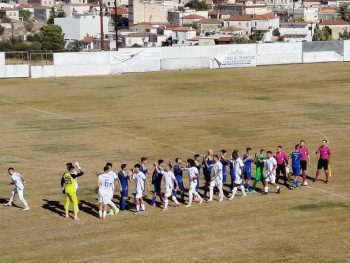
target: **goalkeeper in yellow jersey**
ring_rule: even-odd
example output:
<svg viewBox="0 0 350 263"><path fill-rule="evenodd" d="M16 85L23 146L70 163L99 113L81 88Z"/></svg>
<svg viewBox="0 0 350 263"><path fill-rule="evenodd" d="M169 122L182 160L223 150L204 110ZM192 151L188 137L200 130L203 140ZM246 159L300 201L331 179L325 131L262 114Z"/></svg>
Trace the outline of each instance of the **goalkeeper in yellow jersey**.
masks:
<svg viewBox="0 0 350 263"><path fill-rule="evenodd" d="M65 218L68 219L69 217L69 210L70 202L74 203L73 204L74 218L74 220L80 220L78 217L78 200L76 194L76 178L81 176L85 173L78 166L79 172L76 172L75 168L73 164L69 164L68 166L67 164L67 171L62 177L61 181L61 185L63 192L65 195Z"/></svg>

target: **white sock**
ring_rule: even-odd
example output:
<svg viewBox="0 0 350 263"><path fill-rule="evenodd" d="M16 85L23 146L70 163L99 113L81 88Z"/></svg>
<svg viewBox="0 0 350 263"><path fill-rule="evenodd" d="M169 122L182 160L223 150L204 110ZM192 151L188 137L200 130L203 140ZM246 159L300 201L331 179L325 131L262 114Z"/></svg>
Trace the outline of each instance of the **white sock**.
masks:
<svg viewBox="0 0 350 263"><path fill-rule="evenodd" d="M232 199L235 195L237 191L237 187L235 186L232 191L232 197L231 197Z"/></svg>
<svg viewBox="0 0 350 263"><path fill-rule="evenodd" d="M210 194L209 199L212 200L213 198L213 187L210 187Z"/></svg>
<svg viewBox="0 0 350 263"><path fill-rule="evenodd" d="M103 216L102 214L103 218L106 218L107 211L105 209L103 212Z"/></svg>
<svg viewBox="0 0 350 263"><path fill-rule="evenodd" d="M268 191L268 188L269 187L265 186L264 189L264 190L267 194Z"/></svg>
<svg viewBox="0 0 350 263"><path fill-rule="evenodd" d="M164 204L164 208L167 209L169 200L167 199L169 198L165 198Z"/></svg>
<svg viewBox="0 0 350 263"><path fill-rule="evenodd" d="M189 193L188 205L191 205L193 197L193 194L191 190Z"/></svg>
<svg viewBox="0 0 350 263"><path fill-rule="evenodd" d="M110 203L109 201L109 204L115 212L117 209L116 205L111 201Z"/></svg>
<svg viewBox="0 0 350 263"><path fill-rule="evenodd" d="M179 202L178 202L176 197L173 195L172 198L172 200L177 206Z"/></svg>
<svg viewBox="0 0 350 263"><path fill-rule="evenodd" d="M246 195L244 186L242 185L241 184L240 188L243 194L244 197Z"/></svg>
<svg viewBox="0 0 350 263"><path fill-rule="evenodd" d="M143 204L141 204L141 208L144 212L145 210L145 205Z"/></svg>
<svg viewBox="0 0 350 263"><path fill-rule="evenodd" d="M276 188L277 190L280 189L279 185L277 185Z"/></svg>
<svg viewBox="0 0 350 263"><path fill-rule="evenodd" d="M140 205L136 205L136 211L140 211Z"/></svg>
<svg viewBox="0 0 350 263"><path fill-rule="evenodd" d="M102 210L99 210L99 217L102 218Z"/></svg>

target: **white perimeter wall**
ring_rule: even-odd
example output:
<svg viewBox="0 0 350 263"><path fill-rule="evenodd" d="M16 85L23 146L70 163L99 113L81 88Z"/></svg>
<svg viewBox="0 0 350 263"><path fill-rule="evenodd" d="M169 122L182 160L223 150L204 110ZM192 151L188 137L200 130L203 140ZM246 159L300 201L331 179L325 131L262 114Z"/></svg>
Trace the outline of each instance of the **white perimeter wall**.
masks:
<svg viewBox="0 0 350 263"><path fill-rule="evenodd" d="M31 66L31 75L29 73L29 65L5 65L5 54L0 52L0 78L29 77L29 75L34 78L51 77L101 75L117 74L133 72L146 72L166 70L183 70L207 68L213 69L218 68L247 67L252 67L262 65L308 63L343 61L350 61L350 40L342 42L324 42L320 43L316 42L308 43L276 43L229 45L197 46L168 47L156 48L130 48L112 52L91 52L69 53L54 53L54 65L42 66Z"/></svg>
<svg viewBox="0 0 350 263"><path fill-rule="evenodd" d="M257 65L265 65L286 64L291 64L302 63L302 42L296 43L265 43L257 45Z"/></svg>

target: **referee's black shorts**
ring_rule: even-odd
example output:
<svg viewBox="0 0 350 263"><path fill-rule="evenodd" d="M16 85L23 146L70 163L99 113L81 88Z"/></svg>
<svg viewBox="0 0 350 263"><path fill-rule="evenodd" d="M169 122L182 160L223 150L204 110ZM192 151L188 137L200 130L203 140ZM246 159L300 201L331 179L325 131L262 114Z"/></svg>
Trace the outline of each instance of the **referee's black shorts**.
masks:
<svg viewBox="0 0 350 263"><path fill-rule="evenodd" d="M324 170L328 170L329 161L326 159L319 159L317 167L318 171L319 170L323 168Z"/></svg>
<svg viewBox="0 0 350 263"><path fill-rule="evenodd" d="M277 165L276 171L276 175L280 175L281 174L285 176L286 174L286 168L285 164L280 164L282 165Z"/></svg>
<svg viewBox="0 0 350 263"><path fill-rule="evenodd" d="M306 171L307 169L307 161L305 160L301 160L300 162L300 166L303 171Z"/></svg>

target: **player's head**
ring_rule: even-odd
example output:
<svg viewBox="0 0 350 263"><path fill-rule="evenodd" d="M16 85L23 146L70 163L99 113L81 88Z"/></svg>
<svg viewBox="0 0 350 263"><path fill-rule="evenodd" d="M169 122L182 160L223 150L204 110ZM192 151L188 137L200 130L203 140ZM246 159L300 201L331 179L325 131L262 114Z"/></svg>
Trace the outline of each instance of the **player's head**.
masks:
<svg viewBox="0 0 350 263"><path fill-rule="evenodd" d="M127 164L125 163L121 165L121 170L126 171L127 169Z"/></svg>
<svg viewBox="0 0 350 263"><path fill-rule="evenodd" d="M14 169L15 168L12 167L8 168L8 172L10 176L11 175L14 173Z"/></svg>
<svg viewBox="0 0 350 263"><path fill-rule="evenodd" d="M107 162L106 165L107 166L108 166L111 170L113 166L111 162Z"/></svg>
<svg viewBox="0 0 350 263"><path fill-rule="evenodd" d="M181 164L182 163L182 159L180 158L176 158L175 161L177 164Z"/></svg>
<svg viewBox="0 0 350 263"><path fill-rule="evenodd" d="M139 164L135 164L134 166L134 170L135 172L139 172L141 167L141 165Z"/></svg>
<svg viewBox="0 0 350 263"><path fill-rule="evenodd" d="M252 151L252 148L251 147L247 147L246 150L249 155Z"/></svg>
<svg viewBox="0 0 350 263"><path fill-rule="evenodd" d="M75 167L74 166L72 163L67 163L66 165L67 169L69 172L73 171Z"/></svg>
<svg viewBox="0 0 350 263"><path fill-rule="evenodd" d="M106 165L105 167L104 165L104 169L103 167L104 172L108 172L110 169L110 167Z"/></svg>
<svg viewBox="0 0 350 263"><path fill-rule="evenodd" d="M217 162L218 162L220 158L219 157L217 154L214 154L213 157L214 161Z"/></svg>
<svg viewBox="0 0 350 263"><path fill-rule="evenodd" d="M165 170L168 171L166 172L171 171L172 167L171 163L170 162L166 163L165 168Z"/></svg>
<svg viewBox="0 0 350 263"><path fill-rule="evenodd" d="M187 162L190 167L195 167L196 165L194 160L192 159L187 159Z"/></svg>
<svg viewBox="0 0 350 263"><path fill-rule="evenodd" d="M200 154L195 154L194 157L194 159L198 161L200 158Z"/></svg>
<svg viewBox="0 0 350 263"><path fill-rule="evenodd" d="M210 157L211 156L213 155L213 151L210 147L207 151L207 153Z"/></svg>
<svg viewBox="0 0 350 263"><path fill-rule="evenodd" d="M305 144L305 140L300 140L300 146L304 146Z"/></svg>
<svg viewBox="0 0 350 263"><path fill-rule="evenodd" d="M141 163L145 163L143 164L147 163L147 159L148 161L147 157L142 157L141 159Z"/></svg>
<svg viewBox="0 0 350 263"><path fill-rule="evenodd" d="M226 156L224 155L228 152L227 151L226 149L222 149L220 152L221 156Z"/></svg>
<svg viewBox="0 0 350 263"><path fill-rule="evenodd" d="M165 161L161 159L160 158L157 162L160 167L164 162Z"/></svg>
<svg viewBox="0 0 350 263"><path fill-rule="evenodd" d="M322 143L323 146L327 144L328 142L325 138L324 140L323 138Z"/></svg>
<svg viewBox="0 0 350 263"><path fill-rule="evenodd" d="M280 146L277 146L277 152L281 152L282 150L282 146L278 145Z"/></svg>
<svg viewBox="0 0 350 263"><path fill-rule="evenodd" d="M298 144L295 145L295 150L298 150L300 147L300 145Z"/></svg>
<svg viewBox="0 0 350 263"><path fill-rule="evenodd" d="M267 151L266 154L267 158L271 158L272 156L272 151Z"/></svg>
<svg viewBox="0 0 350 263"><path fill-rule="evenodd" d="M265 150L264 149L260 149L260 154L264 154Z"/></svg>
<svg viewBox="0 0 350 263"><path fill-rule="evenodd" d="M232 154L233 159L234 158L238 158L239 156L239 150L234 150Z"/></svg>

